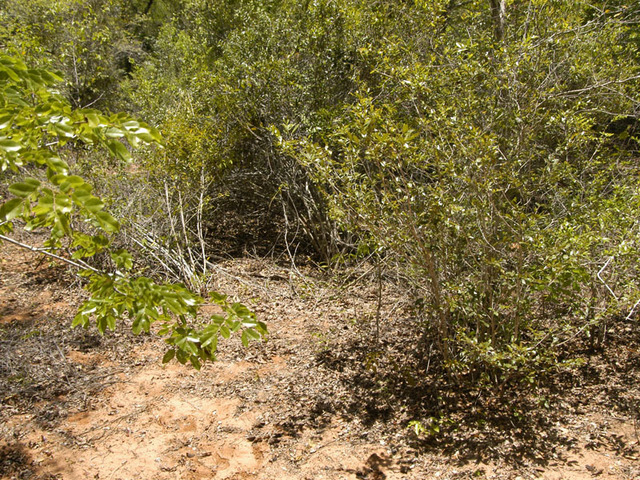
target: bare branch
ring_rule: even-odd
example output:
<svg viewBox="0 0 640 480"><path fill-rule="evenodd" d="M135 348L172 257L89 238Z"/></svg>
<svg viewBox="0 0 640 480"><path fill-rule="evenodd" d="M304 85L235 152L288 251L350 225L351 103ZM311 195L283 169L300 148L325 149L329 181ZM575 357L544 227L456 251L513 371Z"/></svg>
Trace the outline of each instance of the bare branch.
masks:
<svg viewBox="0 0 640 480"><path fill-rule="evenodd" d="M0 240L3 240L30 251L54 258L58 260L80 269L87 269L99 274L104 274L102 272L89 265L84 262L77 262L63 257L53 253L45 249L41 248L34 247L30 245L25 244L6 236L0 234Z"/></svg>

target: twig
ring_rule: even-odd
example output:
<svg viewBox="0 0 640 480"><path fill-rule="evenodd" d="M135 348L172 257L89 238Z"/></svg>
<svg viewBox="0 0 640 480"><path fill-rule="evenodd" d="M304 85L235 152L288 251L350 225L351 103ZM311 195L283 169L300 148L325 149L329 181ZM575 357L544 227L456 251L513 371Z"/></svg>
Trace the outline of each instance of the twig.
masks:
<svg viewBox="0 0 640 480"><path fill-rule="evenodd" d="M603 266L598 272L597 274L597 278L604 284L607 289L616 300L618 300L618 298L611 288L609 286L604 280L601 276L601 274L606 268L609 264L614 258L614 256L610 256L606 262Z"/></svg>
<svg viewBox="0 0 640 480"><path fill-rule="evenodd" d="M166 272L180 279L184 278L185 271L189 274L190 267L181 254L182 250L178 249L178 253L167 248L158 243L154 238L152 233L144 230L142 226L136 224L134 227L143 238L139 239L130 234L132 241L148 253L165 268ZM223 268L205 259L207 269L215 271L215 273L224 275L238 282L251 287L257 287L267 292L269 291L263 286L255 283L249 282L229 272Z"/></svg>
<svg viewBox="0 0 640 480"><path fill-rule="evenodd" d="M604 82L599 84L591 85L587 87L579 89L571 90L563 92L553 95L554 97L561 96L576 94L580 94L585 92L599 88L603 88L613 84L618 85L626 83L632 81L640 79L640 75L637 75L618 80L612 80Z"/></svg>
<svg viewBox="0 0 640 480"><path fill-rule="evenodd" d="M149 406L145 404L143 407L138 409L135 411L125 414L103 423L102 424L93 426L77 435L78 437L82 437L96 430L100 429L104 430L105 427L114 425L126 419L134 417L148 410ZM94 441L102 437L104 434L96 439L92 439L89 441Z"/></svg>
<svg viewBox="0 0 640 480"><path fill-rule="evenodd" d="M47 256L51 257L75 267L81 270L89 270L100 275L112 275L117 278L127 278L118 271L111 274L101 271L91 266L80 260L74 261L50 252L44 249L31 246L0 234L0 239L16 245L27 250ZM114 285L113 287L114 291L122 295L126 295Z"/></svg>
<svg viewBox="0 0 640 480"><path fill-rule="evenodd" d="M114 470L109 477L109 479L113 477L117 471L118 472L128 461L129 460L124 460L119 467Z"/></svg>
<svg viewBox="0 0 640 480"><path fill-rule="evenodd" d="M376 343L379 344L380 342L380 327L382 304L383 303L382 296L383 289L382 274L382 260L378 254L377 259L377 293L376 316Z"/></svg>
<svg viewBox="0 0 640 480"><path fill-rule="evenodd" d="M189 245L189 237L187 231L187 229L184 212L184 206L181 191L178 189L179 215L181 223L183 236L183 240L185 245L185 249L191 262L191 273L187 281L197 290L200 282L197 278L197 267L196 262L193 255L192 250Z"/></svg>
<svg viewBox="0 0 640 480"><path fill-rule="evenodd" d="M87 269L99 274L103 274L104 273L95 268L90 266L83 262L77 262L63 257L50 252L44 249L35 247L25 244L13 239L0 234L0 240L3 240L33 252L48 256L56 259L80 269Z"/></svg>
<svg viewBox="0 0 640 480"><path fill-rule="evenodd" d="M88 108L90 107L102 99L104 95L104 92L102 92L98 97L89 103L81 107L84 108Z"/></svg>
<svg viewBox="0 0 640 480"><path fill-rule="evenodd" d="M625 320L630 320L632 316L635 311L636 307L640 304L640 298L634 305L628 315Z"/></svg>
<svg viewBox="0 0 640 480"><path fill-rule="evenodd" d="M204 166L201 171L200 186L200 191L197 214L197 230L198 240L200 244L201 249L202 261L202 275L205 280L207 276L207 263L206 248L203 229L203 217L204 199L205 183Z"/></svg>

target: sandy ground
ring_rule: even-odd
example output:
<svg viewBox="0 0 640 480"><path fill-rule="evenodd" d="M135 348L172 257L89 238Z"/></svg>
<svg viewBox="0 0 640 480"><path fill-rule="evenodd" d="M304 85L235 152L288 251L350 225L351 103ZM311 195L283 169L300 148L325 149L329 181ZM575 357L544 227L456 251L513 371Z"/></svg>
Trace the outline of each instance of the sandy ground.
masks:
<svg viewBox="0 0 640 480"><path fill-rule="evenodd" d="M269 261L243 258L220 266L216 289L239 296L268 323L270 340L243 349L235 339L221 344L219 361L198 372L178 364L160 365L164 345L152 336L133 337L124 326L102 339L92 331L68 330L74 310L82 295L77 279L62 266L54 265L29 252L4 244L0 248L0 478L7 479L123 480L132 479L448 479L459 478L566 479L640 479L637 382L640 360L636 344L619 345L594 360L583 380L570 381L566 390L550 389L544 393L551 405L526 412L515 422L510 414L495 420L504 407L486 399L449 408L440 434L417 436L407 426L412 418L427 418L434 397L404 383L404 370L393 363L392 343L370 347L372 320L376 307L375 288L361 283L350 287L297 276ZM385 286L384 333L396 338L391 318L402 318L402 296L390 286ZM637 338L637 325L629 324L627 334Z"/></svg>

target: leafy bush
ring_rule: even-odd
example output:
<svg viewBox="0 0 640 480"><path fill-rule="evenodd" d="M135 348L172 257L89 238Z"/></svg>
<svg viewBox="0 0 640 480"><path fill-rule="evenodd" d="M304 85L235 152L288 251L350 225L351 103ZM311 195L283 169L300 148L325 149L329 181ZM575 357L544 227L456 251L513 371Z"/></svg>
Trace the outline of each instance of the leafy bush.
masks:
<svg viewBox="0 0 640 480"><path fill-rule="evenodd" d="M441 26L423 40L396 30L383 49L373 45L361 51L375 64L377 77L360 79L358 95L330 113L330 120L309 133L295 126L273 130L284 153L296 158L307 169L325 197L332 219L401 267L427 321L427 338L434 337L444 363L453 375L480 371L495 383L528 380L557 365L557 350L568 339L620 315L628 315L638 297L637 278L638 241L631 233L638 226L637 139L622 146L606 126L637 111L638 63L619 39L628 32L629 11L623 8L613 17L604 12L587 21L581 2L530 3L525 14L514 8L504 39L497 39L484 6L453 7L469 20L453 22L448 8L415 6L413 25L425 20Z"/></svg>
<svg viewBox="0 0 640 480"><path fill-rule="evenodd" d="M54 88L60 77L45 70L28 68L20 61L3 54L0 58L0 172L12 172L20 179L7 187L12 196L0 208L0 239L20 244L6 235L19 224L28 230L44 228L50 232L44 249L34 249L80 268L88 280L86 288L91 296L81 306L72 324L88 327L93 319L101 333L114 328L118 318L129 317L134 333L149 332L153 323L160 323L159 335L165 336L170 349L163 360L167 361L175 356L182 363L190 362L196 368L200 368L201 360L214 360L219 334L228 339L231 332L242 331L242 340L245 344L266 334L266 328L244 305L229 302L225 296L213 294L212 298L225 315L214 315L206 321L198 318L199 308L205 300L178 284L158 284L149 278L132 276L133 259L127 251L110 249L112 237L120 228L118 221L106 211L104 202L92 193L92 187L81 176L73 175L66 157L81 145L93 147L104 146L120 161L130 160L129 148L119 140L124 138L132 148L142 144L159 144L161 139L157 130L124 114L106 116L96 110L72 108ZM102 272L84 261L102 252L109 253L114 267L112 272Z"/></svg>

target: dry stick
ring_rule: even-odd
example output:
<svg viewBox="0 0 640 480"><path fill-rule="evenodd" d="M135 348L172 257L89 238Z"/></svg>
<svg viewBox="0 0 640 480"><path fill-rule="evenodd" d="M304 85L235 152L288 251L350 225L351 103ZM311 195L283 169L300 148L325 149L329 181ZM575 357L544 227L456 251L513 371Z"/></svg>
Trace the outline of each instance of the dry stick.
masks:
<svg viewBox="0 0 640 480"><path fill-rule="evenodd" d="M117 472L128 462L128 460L124 460L119 467L112 471L112 472L109 477L110 480L115 474Z"/></svg>
<svg viewBox="0 0 640 480"><path fill-rule="evenodd" d="M450 322L449 316L445 310L442 289L437 269L436 259L432 251L426 244L416 227L417 221L413 221L409 223L412 230L413 237L416 241L426 261L427 273L429 280L433 297L433 305L438 317L438 339L439 347L446 365L451 365L451 355L449 338ZM413 212L409 203L403 203L406 213L415 218L415 212ZM448 366L447 374L457 382L457 377ZM406 179L403 178L406 187Z"/></svg>
<svg viewBox="0 0 640 480"><path fill-rule="evenodd" d="M104 95L104 93L103 91L96 99L81 107L84 109L91 107L93 105L102 99Z"/></svg>
<svg viewBox="0 0 640 480"><path fill-rule="evenodd" d="M136 244L142 248L148 251L153 258L164 267L167 272L174 272L172 267L167 264L152 250L148 246L143 244L140 240L130 235L131 240ZM179 276L179 271L176 275Z"/></svg>
<svg viewBox="0 0 640 480"><path fill-rule="evenodd" d="M599 88L603 88L607 87L611 85L620 85L632 81L640 79L640 75L636 75L630 77L619 80L613 80L604 82L579 89L571 90L553 95L554 96L560 96L577 94L581 94L587 91L593 90Z"/></svg>
<svg viewBox="0 0 640 480"><path fill-rule="evenodd" d="M198 290L199 285L200 281L196 277L197 268L196 263L191 250L192 250L189 246L189 242L185 219L184 214L184 207L183 202L182 195L180 191L178 191L179 207L179 211L183 235L184 240L185 244L185 248L189 256L191 263L191 274L188 280L189 282L195 290Z"/></svg>
<svg viewBox="0 0 640 480"><path fill-rule="evenodd" d="M630 320L632 316L635 311L635 310L640 303L640 298L634 305L628 315L625 319L626 321Z"/></svg>
<svg viewBox="0 0 640 480"><path fill-rule="evenodd" d="M148 252L165 268L167 272L171 272L179 278L180 276L180 271L185 268L184 261L179 255L177 256L157 242L154 237L153 234L146 231L138 224L133 224L134 227L138 234L142 236L142 241L132 235L130 235L133 242L140 246L144 250ZM172 264L178 270L176 271L168 265ZM163 255L165 259L164 261L160 259L159 254ZM176 258L179 258L183 261L180 261Z"/></svg>
<svg viewBox="0 0 640 480"><path fill-rule="evenodd" d="M150 253L167 271L173 274L178 278L180 278L184 271L188 271L189 267L182 255L180 249L178 249L178 255L163 246L156 241L152 233L144 231L141 226L135 224L134 226L139 234L142 235L143 239L147 244L143 244L140 240L132 236L131 237L134 242L146 251ZM163 255L164 261L159 257L159 253ZM173 268L168 265L173 265Z"/></svg>
<svg viewBox="0 0 640 480"><path fill-rule="evenodd" d="M93 438L89 439L88 438L88 442L94 442L99 440L109 433L112 433L111 426L117 424L126 419L135 417L137 415L141 414L149 409L149 405L144 405L143 407L133 412L128 413L118 417L114 419L92 427L78 434L77 437L82 437L98 429L102 429L102 433ZM105 430L106 427L109 430Z"/></svg>
<svg viewBox="0 0 640 480"><path fill-rule="evenodd" d="M74 72L74 77L76 86L79 87L80 85L77 66L77 61L75 51L76 46L74 45L72 49L72 56ZM80 97L78 96L75 100L75 105L80 105ZM82 91L78 87L78 92Z"/></svg>
<svg viewBox="0 0 640 480"><path fill-rule="evenodd" d="M99 274L103 274L104 273L95 268L90 266L83 262L77 262L63 257L50 252L44 249L35 247L25 244L13 239L0 234L0 240L3 240L30 251L48 256L56 259L80 269L87 269Z"/></svg>
<svg viewBox="0 0 640 480"><path fill-rule="evenodd" d="M200 243L202 258L203 278L206 279L207 271L207 260L203 230L202 226L203 222L204 194L205 187L204 166L201 171L200 186L200 193L197 214L197 231L199 243Z"/></svg>
<svg viewBox="0 0 640 480"><path fill-rule="evenodd" d="M616 300L618 300L618 297L604 280L601 276L601 274L606 268L609 264L614 258L614 256L610 256L606 262L603 266L598 272L597 274L597 278L604 284L607 289Z"/></svg>
<svg viewBox="0 0 640 480"><path fill-rule="evenodd" d="M380 340L380 323L381 319L382 299L382 291L383 287L382 282L382 260L378 255L377 262L377 280L378 280L376 317L376 343L379 344Z"/></svg>
<svg viewBox="0 0 640 480"><path fill-rule="evenodd" d="M297 246L293 254L291 251L288 239L288 232L289 220L286 211L286 206L283 198L282 204L283 212L285 219L285 245L291 264L290 272L294 272L304 283L306 288L311 288L314 286L307 281L307 277L301 273L297 267L295 260L295 256L297 252ZM291 204L298 220L296 227L296 231L294 235L294 239L298 235L300 228L300 224L299 220L300 216L294 203L292 201ZM291 279L289 283L293 294L298 295ZM288 191L287 194L290 198Z"/></svg>
<svg viewBox="0 0 640 480"><path fill-rule="evenodd" d="M286 200L282 199L282 205L285 222L284 240L285 242L286 250L290 260L292 269L295 268L295 261L290 249L288 238L289 226L289 220L286 211L286 206L285 201ZM293 295L297 295L292 279L290 277L289 286L291 291ZM296 233L297 236L297 230Z"/></svg>
<svg viewBox="0 0 640 480"><path fill-rule="evenodd" d="M100 275L111 275L95 268L81 261L74 261L52 253L46 250L22 243L9 237L0 234L0 240L3 240L30 251L54 258L77 268L89 270ZM119 272L117 271L111 274L118 278L127 278ZM124 295L117 287L113 286L114 291L122 295Z"/></svg>
<svg viewBox="0 0 640 480"><path fill-rule="evenodd" d="M131 236L132 241L138 245L146 251L163 266L170 272L179 277L181 271L188 270L189 266L185 260L179 260L176 258L183 259L182 255L177 255L161 245L153 238L153 234L143 230L142 226L135 224L134 227L147 243L146 245L140 240ZM265 287L256 283L246 281L240 277L229 272L222 267L206 260L207 267L215 271L216 273L224 275L240 283L250 287L256 287L268 292ZM175 269L169 266L169 264L175 265Z"/></svg>
<svg viewBox="0 0 640 480"><path fill-rule="evenodd" d="M64 363L68 365L68 360L60 348L57 342L54 341L54 344ZM71 391L72 390L74 389L67 375L65 373L64 378Z"/></svg>
<svg viewBox="0 0 640 480"><path fill-rule="evenodd" d="M168 186L167 182L165 180L164 184L165 192L165 200L167 208L167 215L173 238L176 240L176 247L178 251L180 258L184 258L183 252L179 241L178 240L178 236L176 232L175 225L175 220L171 212L171 202L170 202ZM183 267L184 269L188 269L188 265L184 264ZM191 272L187 272L190 279L192 276Z"/></svg>

